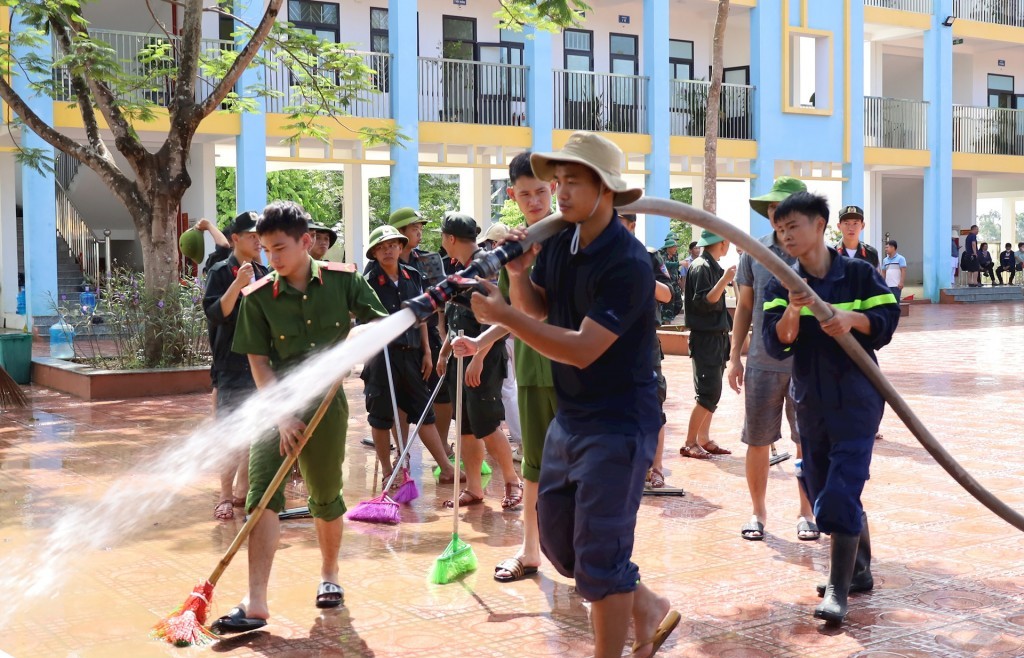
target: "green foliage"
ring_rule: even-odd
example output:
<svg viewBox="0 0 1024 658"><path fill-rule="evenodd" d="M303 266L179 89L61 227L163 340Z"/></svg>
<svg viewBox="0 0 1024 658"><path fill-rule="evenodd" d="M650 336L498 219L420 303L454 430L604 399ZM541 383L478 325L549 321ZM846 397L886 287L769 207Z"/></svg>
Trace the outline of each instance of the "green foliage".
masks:
<svg viewBox="0 0 1024 658"><path fill-rule="evenodd" d="M978 216L976 222L979 227L979 242L987 242L991 245L993 244L998 245L1000 241L1002 224L1001 219L1001 213L995 209L986 213Z"/></svg>
<svg viewBox="0 0 1024 658"><path fill-rule="evenodd" d="M458 210L460 202L459 177L454 175L428 174L419 174L420 201L419 212L430 221L425 227L420 248L437 252L440 246L440 234L436 231L440 226L440 221L446 211ZM381 177L369 179L369 227L371 231L387 222L392 211L390 199L390 177Z"/></svg>
<svg viewBox="0 0 1024 658"><path fill-rule="evenodd" d="M513 199L506 199L500 211L500 222L511 228L525 225L525 215L520 209L518 204Z"/></svg>
<svg viewBox="0 0 1024 658"><path fill-rule="evenodd" d="M590 11L590 6L580 0L544 0L537 2L522 0L506 0L501 3L501 9L493 14L501 27L520 31L525 25L534 25L539 29L551 32L557 32L561 29L579 24L580 12Z"/></svg>
<svg viewBox="0 0 1024 658"><path fill-rule="evenodd" d="M679 244L680 252L685 257L686 246L693 241L693 228L691 224L677 219L670 219L670 232L676 236L676 239ZM687 204L692 205L692 188L675 188L670 190L670 199Z"/></svg>
<svg viewBox="0 0 1024 658"><path fill-rule="evenodd" d="M283 199L296 201L306 209L318 223L331 227L342 222L342 210L344 174L339 171L302 170L281 170L267 173L267 194L269 200ZM236 215L236 169L229 167L218 167L216 171L217 189L217 223L222 230Z"/></svg>
<svg viewBox="0 0 1024 658"><path fill-rule="evenodd" d="M63 298L52 302L55 313L75 328L75 359L95 367L122 370L172 366L199 366L209 364L211 359L206 317L202 304L204 290L202 281L186 274L165 296L155 297L146 292L141 274L123 267L114 267L110 280L97 300L97 307L87 314L77 299ZM162 349L156 362L147 362L145 357L147 342L155 330ZM110 334L98 335L95 330L100 320L110 329ZM113 352L108 348L112 341Z"/></svg>

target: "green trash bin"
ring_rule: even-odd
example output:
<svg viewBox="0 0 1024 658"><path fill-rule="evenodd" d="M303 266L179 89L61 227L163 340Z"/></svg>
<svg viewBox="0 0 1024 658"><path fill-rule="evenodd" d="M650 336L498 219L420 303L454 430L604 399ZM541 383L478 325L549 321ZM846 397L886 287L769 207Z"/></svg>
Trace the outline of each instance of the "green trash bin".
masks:
<svg viewBox="0 0 1024 658"><path fill-rule="evenodd" d="M24 332L15 332L13 333L0 333L0 364L18 384L26 385L30 383L32 348L32 335Z"/></svg>

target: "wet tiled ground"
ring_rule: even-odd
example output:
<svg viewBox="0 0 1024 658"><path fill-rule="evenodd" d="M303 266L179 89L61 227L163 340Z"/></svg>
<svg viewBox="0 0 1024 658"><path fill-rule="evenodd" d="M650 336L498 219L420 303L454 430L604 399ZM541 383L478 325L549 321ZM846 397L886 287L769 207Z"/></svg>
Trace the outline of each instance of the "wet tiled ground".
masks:
<svg viewBox="0 0 1024 658"><path fill-rule="evenodd" d="M635 559L647 583L670 597L685 619L659 656L853 656L877 658L951 656L1024 656L1024 537L965 494L934 462L893 415L887 412L865 497L874 539L876 591L855 598L847 626L828 631L810 617L817 600L813 589L827 566L827 542L799 542L795 533L795 489L792 460L774 468L769 486L768 538L764 543L742 541L737 532L750 513L738 434L742 419L742 400L727 390L714 425L714 437L737 454L702 463L677 456L692 398L689 360L672 356L665 362L670 384L667 480L686 489L684 498L645 498L638 523ZM450 489L439 491L422 471L420 454L415 461L423 492L395 528L348 523L341 557L347 608L322 613L313 607L319 557L311 520L287 521L271 582L272 623L264 630L202 648L176 649L148 639L149 626L182 602L193 582L208 575L242 523L213 521L217 477L202 478L166 515L140 519L136 534L104 550L78 555L55 597L28 602L0 634L0 650L17 657L214 655L247 656L585 656L589 641L587 610L568 582L547 565L536 578L505 586L491 580L492 565L516 551L521 514L500 511L500 479L490 481L487 504L463 512L462 536L474 546L481 568L460 582L444 586L427 585L426 573L447 542L451 517L439 508ZM986 486L1017 509L1024 510L1024 456L1022 452L1024 305L915 307L881 357L883 369L949 451ZM34 388L32 411L0 413L0 552L41 551L48 528L67 506L98 498L114 478L187 431L209 411L209 398L197 395L124 402L86 402ZM374 472L371 451L358 443L367 431L356 380L348 381L354 419L348 441L345 496L350 505L369 496ZM245 589L245 559L240 554L217 587L214 615L226 612ZM13 601L20 592L4 591L0 601Z"/></svg>

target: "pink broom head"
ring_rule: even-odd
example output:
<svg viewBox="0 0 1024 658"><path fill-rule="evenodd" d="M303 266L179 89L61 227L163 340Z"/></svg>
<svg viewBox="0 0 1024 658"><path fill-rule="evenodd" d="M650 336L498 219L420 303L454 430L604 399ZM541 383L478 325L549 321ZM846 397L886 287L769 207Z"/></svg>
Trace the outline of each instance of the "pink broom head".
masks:
<svg viewBox="0 0 1024 658"><path fill-rule="evenodd" d="M393 499L396 503L403 504L409 504L420 496L415 480L411 476L408 469L403 469L404 482L395 493Z"/></svg>
<svg viewBox="0 0 1024 658"><path fill-rule="evenodd" d="M152 634L156 638L181 647L210 644L216 637L204 627L212 598L214 586L208 580L197 585L179 609L155 625Z"/></svg>
<svg viewBox="0 0 1024 658"><path fill-rule="evenodd" d="M400 518L399 505L385 493L380 496L367 501L361 502L346 514L349 520L373 523L392 524L399 524Z"/></svg>

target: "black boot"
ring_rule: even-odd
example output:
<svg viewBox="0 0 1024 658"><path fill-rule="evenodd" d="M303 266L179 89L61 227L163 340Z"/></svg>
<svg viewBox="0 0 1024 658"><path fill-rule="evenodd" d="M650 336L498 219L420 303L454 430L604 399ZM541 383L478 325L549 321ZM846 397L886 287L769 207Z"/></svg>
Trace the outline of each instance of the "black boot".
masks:
<svg viewBox="0 0 1024 658"><path fill-rule="evenodd" d="M849 590L850 594L869 592L873 589L873 578L871 572L871 545L866 514L863 518L863 529L859 539L855 571ZM819 597L823 597L827 587L827 582L817 584L817 593Z"/></svg>
<svg viewBox="0 0 1024 658"><path fill-rule="evenodd" d="M831 554L829 579L822 603L817 606L814 613L814 617L835 624L841 624L847 614L847 601L851 583L857 560L857 550L860 539L859 535L849 535L837 533L833 533L831 537Z"/></svg>

